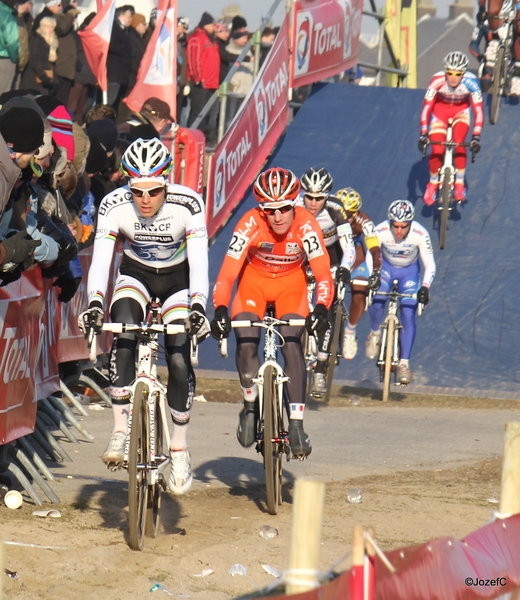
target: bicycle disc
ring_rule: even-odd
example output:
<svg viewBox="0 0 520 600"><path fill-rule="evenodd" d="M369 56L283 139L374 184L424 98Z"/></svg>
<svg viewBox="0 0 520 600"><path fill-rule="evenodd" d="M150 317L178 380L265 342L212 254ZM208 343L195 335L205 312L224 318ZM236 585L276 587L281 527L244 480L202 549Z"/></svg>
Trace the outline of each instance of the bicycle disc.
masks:
<svg viewBox="0 0 520 600"><path fill-rule="evenodd" d="M153 485L148 486L148 494L145 533L147 537L156 538L159 531L160 519L159 513L161 502L161 483L158 481ZM162 410L160 406L160 401L155 401L155 455L158 457L169 452L169 440L166 439L164 433Z"/></svg>
<svg viewBox="0 0 520 600"><path fill-rule="evenodd" d="M134 550L142 550L143 546L147 508L148 487L147 482L147 470L145 466L149 461L149 440L148 413L146 404L148 393L148 388L144 382L139 382L136 387L132 407L132 421L128 462L128 473L129 477L128 484L129 526L129 545Z"/></svg>
<svg viewBox="0 0 520 600"><path fill-rule="evenodd" d="M390 317L387 324L387 331L385 353L384 375L383 388L383 394L382 401L384 402L388 401L390 389L390 383L392 372L392 363L394 342L395 330L395 321Z"/></svg>
<svg viewBox="0 0 520 600"><path fill-rule="evenodd" d="M447 226L449 214L450 201L451 187L452 171L450 167L446 167L441 187L441 199L440 232L440 241L439 245L440 249L444 249L446 240Z"/></svg>
<svg viewBox="0 0 520 600"><path fill-rule="evenodd" d="M264 441L264 464L266 481L267 506L269 514L276 515L278 511L278 506L281 502L282 470L281 461L282 457L279 447L279 443L272 441L280 436L278 412L278 404L276 380L276 375L273 367L268 366L264 373L264 429L263 433Z"/></svg>
<svg viewBox="0 0 520 600"><path fill-rule="evenodd" d="M339 353L338 355L340 337L343 329L343 325L345 318L345 309L342 301L338 300L335 304L334 313L332 337L330 346L330 350L327 365L326 390L324 400L325 402L329 402L332 386L335 366L339 363Z"/></svg>
<svg viewBox="0 0 520 600"><path fill-rule="evenodd" d="M504 58L505 50L504 46L501 46L498 51L495 64L493 71L492 94L490 117L491 124L496 124L498 117L500 106L500 99L506 66Z"/></svg>

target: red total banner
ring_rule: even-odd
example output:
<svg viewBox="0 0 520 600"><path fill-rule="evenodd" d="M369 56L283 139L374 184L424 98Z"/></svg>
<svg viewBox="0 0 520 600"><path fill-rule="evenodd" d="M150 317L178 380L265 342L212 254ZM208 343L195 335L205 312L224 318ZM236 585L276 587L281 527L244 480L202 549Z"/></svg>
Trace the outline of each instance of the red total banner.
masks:
<svg viewBox="0 0 520 600"><path fill-rule="evenodd" d="M207 199L207 221L209 239L213 238L242 199L244 194L287 124L289 113L288 95L289 85L288 65L289 61L289 47L288 20L286 19L280 31L254 86L246 97L240 110L227 133L217 147L210 166Z"/></svg>
<svg viewBox="0 0 520 600"><path fill-rule="evenodd" d="M363 7L363 0L296 0L294 4L291 73L291 87L300 87L335 75L355 66L358 60L359 40Z"/></svg>

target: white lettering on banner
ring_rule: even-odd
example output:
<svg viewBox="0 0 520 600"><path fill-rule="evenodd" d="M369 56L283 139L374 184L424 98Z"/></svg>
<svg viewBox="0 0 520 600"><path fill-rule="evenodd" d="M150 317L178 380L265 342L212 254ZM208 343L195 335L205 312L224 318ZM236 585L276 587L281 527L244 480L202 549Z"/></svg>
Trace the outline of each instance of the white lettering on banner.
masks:
<svg viewBox="0 0 520 600"><path fill-rule="evenodd" d="M25 379L31 377L31 372L30 363L28 355L28 350L31 346L31 337L27 335L27 339L16 339L17 327L7 327L2 338L6 340L6 344L0 365L0 372L3 373L3 381L6 384L17 379Z"/></svg>
<svg viewBox="0 0 520 600"><path fill-rule="evenodd" d="M323 53L333 51L342 47L342 43L340 25L339 23L334 24L324 28L322 23L315 23L314 30L315 35L314 40L314 55L322 55Z"/></svg>
<svg viewBox="0 0 520 600"><path fill-rule="evenodd" d="M230 151L226 159L227 182L230 182L232 176L233 178L244 158L252 148L252 145L249 139L249 133L247 129L240 140L235 150Z"/></svg>
<svg viewBox="0 0 520 600"><path fill-rule="evenodd" d="M272 110L277 101L282 95L287 93L288 83L289 78L288 76L287 65L284 63L276 74L273 80L270 81L265 84L266 93L269 104L269 110Z"/></svg>

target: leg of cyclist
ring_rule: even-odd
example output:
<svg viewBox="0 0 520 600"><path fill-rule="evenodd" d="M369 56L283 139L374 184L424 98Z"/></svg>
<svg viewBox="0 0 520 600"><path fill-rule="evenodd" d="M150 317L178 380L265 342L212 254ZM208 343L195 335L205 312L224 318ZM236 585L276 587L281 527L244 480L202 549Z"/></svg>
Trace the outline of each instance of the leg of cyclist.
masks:
<svg viewBox="0 0 520 600"><path fill-rule="evenodd" d="M326 390L326 375L327 365L330 349L330 344L332 336L331 328L330 327L323 336L318 337L318 348L317 359L312 380L312 387L313 391L319 394L324 394ZM328 314L329 323L333 323L333 305Z"/></svg>
<svg viewBox="0 0 520 600"><path fill-rule="evenodd" d="M463 202L466 198L466 192L464 180L467 161L467 152L465 146L456 146L454 152L454 164L456 171L454 190L454 200L458 202ZM464 142L466 138L469 129L470 115L469 109L460 112L454 117L453 126L453 140L456 142Z"/></svg>
<svg viewBox="0 0 520 600"><path fill-rule="evenodd" d="M415 316L417 308L417 299L406 298L401 301L401 309L400 313L402 329L400 335L400 358L397 373L397 379L401 385L407 385L412 379L412 373L409 366L409 362L416 332L416 325ZM401 293L416 293L420 286L420 274L419 263L415 262L407 267L400 269L394 267L394 273L399 281L398 291Z"/></svg>
<svg viewBox="0 0 520 600"><path fill-rule="evenodd" d="M349 309L348 321L345 327L343 342L343 357L347 360L353 359L357 353L357 344L356 329L365 309L368 291L366 286L355 285L351 284L351 301ZM368 280L370 273L370 269L365 259L363 244L358 244L356 247L356 260L351 271L351 279Z"/></svg>
<svg viewBox="0 0 520 600"><path fill-rule="evenodd" d="M445 142L446 138L447 120L445 116L445 105L439 103L434 106L430 130L431 152L429 160L430 180L427 186L424 196L424 203L429 206L435 204L439 181L439 171L442 166L445 152L445 147L437 142Z"/></svg>
<svg viewBox="0 0 520 600"><path fill-rule="evenodd" d="M503 23L503 20L499 19L498 16L501 10L503 4L503 0L488 0L488 20L491 38L488 43L485 54L486 60L486 68L488 71L492 71L495 65L500 39L498 31Z"/></svg>
<svg viewBox="0 0 520 600"><path fill-rule="evenodd" d="M380 326L383 321L384 313L384 309L387 301L386 297L381 296L376 293L373 298L372 304L369 308L369 312L371 325L371 331L367 339L366 346L366 355L368 359L373 360L377 358L379 353L381 340L381 331ZM381 284L378 290L386 292L390 291L392 280L390 267L387 262L383 258L381 273Z"/></svg>
<svg viewBox="0 0 520 600"><path fill-rule="evenodd" d="M515 35L513 50L514 59L515 59L513 74L509 91L509 95L515 97L520 96L520 7L518 3L516 5L516 12Z"/></svg>

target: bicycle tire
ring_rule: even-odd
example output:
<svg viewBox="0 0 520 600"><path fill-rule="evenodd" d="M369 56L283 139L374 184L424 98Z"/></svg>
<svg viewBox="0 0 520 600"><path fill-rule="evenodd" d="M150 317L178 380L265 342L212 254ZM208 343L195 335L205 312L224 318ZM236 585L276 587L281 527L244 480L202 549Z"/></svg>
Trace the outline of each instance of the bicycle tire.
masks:
<svg viewBox="0 0 520 600"><path fill-rule="evenodd" d="M146 514L145 535L154 539L158 535L160 524L161 488L161 483L158 478L155 484L148 486L147 512ZM156 458L164 454L169 452L169 440L165 439L163 424L163 415L159 400L155 404L155 452Z"/></svg>
<svg viewBox="0 0 520 600"><path fill-rule="evenodd" d="M492 125L497 123L500 106L500 98L502 91L505 68L505 61L504 57L505 53L505 47L501 46L498 51L496 60L493 72L492 93L490 116L490 121Z"/></svg>
<svg viewBox="0 0 520 600"><path fill-rule="evenodd" d="M276 379L276 374L272 366L268 366L264 373L264 428L263 432L264 446L264 464L266 480L266 485L267 507L269 514L276 515L278 511L278 507L281 502L282 470L281 465L281 455L278 442L272 441L280 436L279 421L279 416Z"/></svg>
<svg viewBox="0 0 520 600"><path fill-rule="evenodd" d="M387 402L389 397L390 387L390 383L392 372L392 365L394 341L395 329L395 322L391 317L387 322L387 331L385 353L384 376L382 401Z"/></svg>
<svg viewBox="0 0 520 600"><path fill-rule="evenodd" d="M129 516L129 545L134 550L142 550L143 546L148 503L147 500L148 494L147 471L143 466L149 462L149 435L147 402L148 388L145 382L139 382L136 387L132 407L132 421L128 462L128 494Z"/></svg>
<svg viewBox="0 0 520 600"><path fill-rule="evenodd" d="M450 204L450 196L452 192L451 182L452 180L452 172L451 167L446 167L441 187L441 205L439 245L440 249L444 249L446 241L447 227Z"/></svg>
<svg viewBox="0 0 520 600"><path fill-rule="evenodd" d="M333 328L329 354L327 362L326 389L324 400L325 404L329 402L331 393L335 367L339 362L339 355L338 353L340 337L343 330L343 326L346 316L346 312L342 300L337 300L334 309Z"/></svg>

